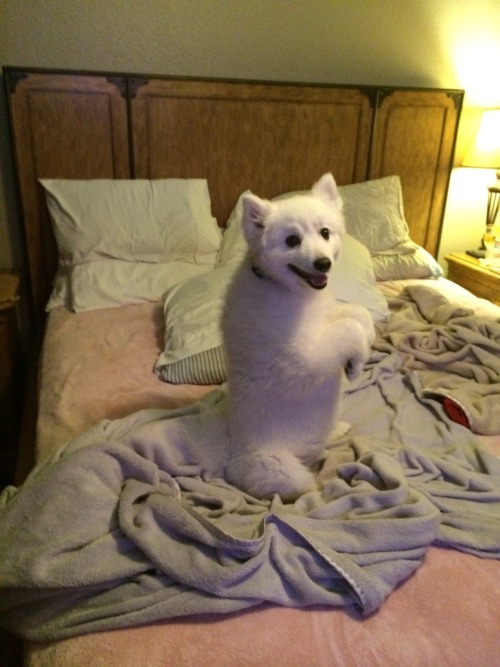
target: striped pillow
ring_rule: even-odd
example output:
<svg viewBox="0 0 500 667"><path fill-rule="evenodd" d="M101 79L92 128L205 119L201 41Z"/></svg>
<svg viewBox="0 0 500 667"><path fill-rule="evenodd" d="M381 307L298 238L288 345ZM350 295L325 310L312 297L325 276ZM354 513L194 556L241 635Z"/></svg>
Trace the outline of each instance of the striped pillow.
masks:
<svg viewBox="0 0 500 667"><path fill-rule="evenodd" d="M159 376L164 382L169 382L173 384L195 384L199 385L222 384L226 379L226 368L224 355L222 346L196 353L189 357L175 361L168 362L168 353L163 353L164 361L159 364L156 369Z"/></svg>
<svg viewBox="0 0 500 667"><path fill-rule="evenodd" d="M179 384L217 384L226 381L226 369L220 322L227 287L238 264L235 262L188 280L168 290L164 296L165 333L164 348L156 363L155 370L163 381Z"/></svg>

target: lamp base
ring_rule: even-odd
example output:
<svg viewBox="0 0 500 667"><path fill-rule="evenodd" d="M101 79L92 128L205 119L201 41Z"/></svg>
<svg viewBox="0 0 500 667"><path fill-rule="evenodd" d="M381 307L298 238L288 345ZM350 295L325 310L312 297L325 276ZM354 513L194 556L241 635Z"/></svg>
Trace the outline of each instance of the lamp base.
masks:
<svg viewBox="0 0 500 667"><path fill-rule="evenodd" d="M476 250L466 250L466 254L470 256L474 257L478 259L481 258L485 258L486 254L486 250L480 248Z"/></svg>

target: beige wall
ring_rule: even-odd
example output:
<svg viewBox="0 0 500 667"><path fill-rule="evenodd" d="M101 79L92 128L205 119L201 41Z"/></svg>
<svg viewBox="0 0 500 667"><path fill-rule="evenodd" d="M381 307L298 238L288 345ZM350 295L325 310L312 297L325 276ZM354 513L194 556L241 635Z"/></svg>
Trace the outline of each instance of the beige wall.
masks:
<svg viewBox="0 0 500 667"><path fill-rule="evenodd" d="M344 83L450 87L466 88L467 107L500 106L500 0L303 0L43 0L0 0L0 65L135 72L142 73ZM474 245L482 232L484 188L492 173L476 174L473 187L454 175L443 235L444 250L462 249L469 241ZM20 266L20 246L5 125L5 99L0 99L0 266ZM464 209L464 194L470 186L472 195ZM467 136L468 118L465 114L461 135Z"/></svg>

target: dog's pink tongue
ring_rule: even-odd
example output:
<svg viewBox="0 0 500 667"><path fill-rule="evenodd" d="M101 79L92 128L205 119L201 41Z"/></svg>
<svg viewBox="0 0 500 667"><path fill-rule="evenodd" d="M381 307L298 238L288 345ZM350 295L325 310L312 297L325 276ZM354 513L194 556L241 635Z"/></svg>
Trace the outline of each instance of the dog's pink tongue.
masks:
<svg viewBox="0 0 500 667"><path fill-rule="evenodd" d="M310 282L316 287L324 287L327 285L328 279L327 275L325 274L310 274L309 277Z"/></svg>

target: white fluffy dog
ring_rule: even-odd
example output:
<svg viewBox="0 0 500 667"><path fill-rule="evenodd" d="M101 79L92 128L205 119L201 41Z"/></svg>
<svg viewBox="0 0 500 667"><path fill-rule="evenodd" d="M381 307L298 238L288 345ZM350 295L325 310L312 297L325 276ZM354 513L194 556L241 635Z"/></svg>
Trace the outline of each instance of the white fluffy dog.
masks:
<svg viewBox="0 0 500 667"><path fill-rule="evenodd" d="M283 500L292 500L315 487L314 467L323 460L325 447L349 429L348 425L335 422L344 370L351 379L356 377L369 357L374 331L370 313L361 306L338 304L331 288L326 289L330 270L340 252L344 224L341 201L333 176L326 173L313 187L311 192L272 202L250 194L244 196L244 232L249 248L247 257L238 270L228 292L223 321L224 340L228 366L230 461L226 468L226 477L232 483L258 498L269 498L278 493Z"/></svg>

